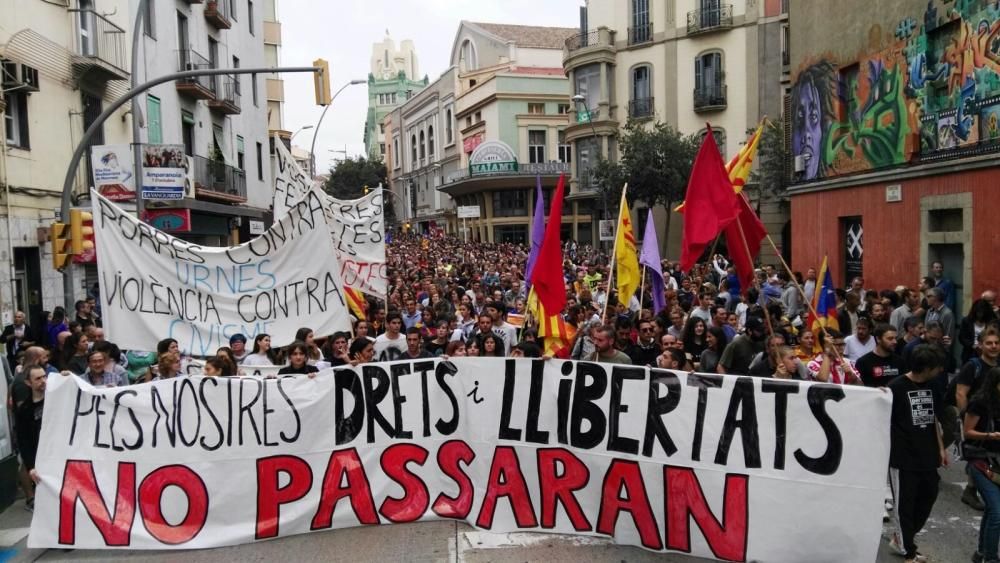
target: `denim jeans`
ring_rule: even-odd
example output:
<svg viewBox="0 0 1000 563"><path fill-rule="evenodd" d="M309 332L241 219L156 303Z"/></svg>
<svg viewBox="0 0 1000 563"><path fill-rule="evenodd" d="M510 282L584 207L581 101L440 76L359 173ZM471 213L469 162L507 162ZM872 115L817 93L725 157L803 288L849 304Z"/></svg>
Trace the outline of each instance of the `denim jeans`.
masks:
<svg viewBox="0 0 1000 563"><path fill-rule="evenodd" d="M1000 544L1000 486L991 481L987 476L968 463L966 470L971 477L984 503L985 507L979 533L978 552L982 554L986 561L998 560L998 544Z"/></svg>

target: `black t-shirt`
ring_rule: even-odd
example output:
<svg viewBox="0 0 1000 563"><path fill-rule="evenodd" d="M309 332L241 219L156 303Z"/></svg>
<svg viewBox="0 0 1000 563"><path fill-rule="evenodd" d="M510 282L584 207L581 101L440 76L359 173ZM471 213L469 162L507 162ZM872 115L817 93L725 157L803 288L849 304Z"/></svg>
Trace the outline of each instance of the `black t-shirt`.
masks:
<svg viewBox="0 0 1000 563"><path fill-rule="evenodd" d="M974 429L980 432L1000 432L1000 408L995 408L991 409L987 401L975 399L969 401L966 412L980 417ZM990 452L1000 453L1000 441L996 440L968 440L969 443L983 448ZM990 417L994 418L991 426L990 422Z"/></svg>
<svg viewBox="0 0 1000 563"><path fill-rule="evenodd" d="M978 390L984 378L986 371L993 367L984 361L978 358L974 358L965 364L961 369L956 379L956 384L966 385L970 387L966 397L971 398Z"/></svg>
<svg viewBox="0 0 1000 563"><path fill-rule="evenodd" d="M34 468L41 430L44 401L32 402L30 397L15 411L15 427L19 450L24 465L29 470Z"/></svg>
<svg viewBox="0 0 1000 563"><path fill-rule="evenodd" d="M901 359L892 353L887 357L880 356L873 351L860 357L855 366L860 375L861 379L865 386L870 387L885 387L891 381L904 373Z"/></svg>
<svg viewBox="0 0 1000 563"><path fill-rule="evenodd" d="M648 347L644 347L639 344L634 344L624 351L631 358L633 365L642 366L646 366L657 367L656 359L661 353L659 347L654 343Z"/></svg>
<svg viewBox="0 0 1000 563"><path fill-rule="evenodd" d="M312 365L307 364L299 368L296 368L290 365L283 367L278 371L278 375L299 374L304 374L315 373L319 371L317 367Z"/></svg>
<svg viewBox="0 0 1000 563"><path fill-rule="evenodd" d="M426 339L424 347L425 351L431 356L436 357L443 355L445 353L448 343L447 338L444 343L439 343L435 342L435 339Z"/></svg>
<svg viewBox="0 0 1000 563"><path fill-rule="evenodd" d="M918 384L904 375L894 379L887 385L893 396L891 420L891 435L890 466L899 469L917 471L936 470L940 465L939 446L935 421L942 416L942 407L940 399L933 391L931 383Z"/></svg>

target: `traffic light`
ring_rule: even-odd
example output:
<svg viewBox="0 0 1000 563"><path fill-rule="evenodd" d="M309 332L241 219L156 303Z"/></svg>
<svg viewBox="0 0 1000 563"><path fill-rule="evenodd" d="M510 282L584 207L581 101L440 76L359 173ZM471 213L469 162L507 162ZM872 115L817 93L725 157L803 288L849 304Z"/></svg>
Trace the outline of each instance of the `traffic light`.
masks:
<svg viewBox="0 0 1000 563"><path fill-rule="evenodd" d="M318 59L313 62L313 66L320 69L313 73L316 104L322 106L330 105L331 101L331 92L329 66L328 62L323 59Z"/></svg>
<svg viewBox="0 0 1000 563"><path fill-rule="evenodd" d="M69 247L70 241L68 237L69 233L69 225L61 222L52 222L50 229L50 237L52 244L52 265L55 270L62 270L67 264L70 258Z"/></svg>
<svg viewBox="0 0 1000 563"><path fill-rule="evenodd" d="M72 209L70 212L70 227L71 253L77 256L81 255L88 250L94 249L94 238L93 217L92 213L78 209Z"/></svg>
<svg viewBox="0 0 1000 563"><path fill-rule="evenodd" d="M363 189L363 194L366 195L368 194L370 190L368 186L364 184Z"/></svg>

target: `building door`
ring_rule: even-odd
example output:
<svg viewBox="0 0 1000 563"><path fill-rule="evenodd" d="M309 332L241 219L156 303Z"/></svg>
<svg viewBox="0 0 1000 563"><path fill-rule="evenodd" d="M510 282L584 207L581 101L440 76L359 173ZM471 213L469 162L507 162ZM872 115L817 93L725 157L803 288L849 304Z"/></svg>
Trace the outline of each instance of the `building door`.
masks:
<svg viewBox="0 0 1000 563"><path fill-rule="evenodd" d="M929 244L928 249L928 265L938 261L942 263L946 277L952 280L955 286L956 299L954 313L957 320L967 312L963 299L964 281L963 283L965 255L962 243L955 244Z"/></svg>
<svg viewBox="0 0 1000 563"><path fill-rule="evenodd" d="M15 302L17 309L26 313L29 324L38 323L42 310L42 303L39 247L16 247L14 251L15 278L14 282L15 290Z"/></svg>

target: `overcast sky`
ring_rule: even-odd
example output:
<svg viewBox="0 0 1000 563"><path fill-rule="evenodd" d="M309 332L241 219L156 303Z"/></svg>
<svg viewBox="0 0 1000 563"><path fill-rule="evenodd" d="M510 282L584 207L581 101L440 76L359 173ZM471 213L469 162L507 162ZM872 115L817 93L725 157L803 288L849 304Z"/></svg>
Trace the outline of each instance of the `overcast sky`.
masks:
<svg viewBox="0 0 1000 563"><path fill-rule="evenodd" d="M331 70L331 87L334 92L351 79L367 79L373 43L382 41L387 28L397 45L406 38L414 42L421 75L426 74L432 82L447 68L453 41L461 20L527 25L578 27L580 0L344 0L334 1L278 0L278 17L282 24L282 42L281 63L286 66L307 65L320 56L330 62ZM335 159L343 156L328 151L346 149L351 156L364 153L363 132L367 108L367 85L350 86L340 94L327 113L316 143L317 169L325 172ZM285 76L285 129L294 132L304 125L315 125L323 109L315 105L311 74L290 74ZM293 143L308 150L313 130L306 130L296 136Z"/></svg>

